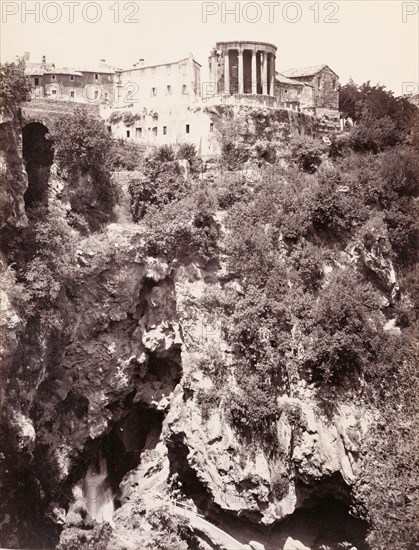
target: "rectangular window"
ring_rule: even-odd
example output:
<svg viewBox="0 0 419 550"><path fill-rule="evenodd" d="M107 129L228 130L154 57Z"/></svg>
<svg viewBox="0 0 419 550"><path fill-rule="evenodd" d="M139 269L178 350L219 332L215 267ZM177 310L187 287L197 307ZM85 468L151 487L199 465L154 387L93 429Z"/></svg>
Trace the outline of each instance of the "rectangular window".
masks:
<svg viewBox="0 0 419 550"><path fill-rule="evenodd" d="M99 75L97 74L94 75L95 80L98 80L99 79Z"/></svg>
<svg viewBox="0 0 419 550"><path fill-rule="evenodd" d="M105 94L104 98L106 103L108 100L108 93L105 93Z"/></svg>
<svg viewBox="0 0 419 550"><path fill-rule="evenodd" d="M52 80L56 80L56 75L52 75Z"/></svg>
<svg viewBox="0 0 419 550"><path fill-rule="evenodd" d="M167 135L167 126L163 126L163 135Z"/></svg>
<svg viewBox="0 0 419 550"><path fill-rule="evenodd" d="M153 131L153 136L157 136L157 127L153 127L152 133Z"/></svg>
<svg viewBox="0 0 419 550"><path fill-rule="evenodd" d="M186 124L186 133L189 134L190 132L190 125L188 124Z"/></svg>
<svg viewBox="0 0 419 550"><path fill-rule="evenodd" d="M183 84L182 89L182 93L185 94L187 93L187 85L185 84Z"/></svg>
<svg viewBox="0 0 419 550"><path fill-rule="evenodd" d="M151 94L153 97L157 96L157 88L155 87L154 86L151 90Z"/></svg>
<svg viewBox="0 0 419 550"><path fill-rule="evenodd" d="M34 84L35 86L39 86L39 78L34 78Z"/></svg>
<svg viewBox="0 0 419 550"><path fill-rule="evenodd" d="M171 95L171 86L169 85L167 85L166 92L167 90L167 95Z"/></svg>
<svg viewBox="0 0 419 550"><path fill-rule="evenodd" d="M321 77L318 77L318 88L322 87L321 86Z"/></svg>
<svg viewBox="0 0 419 550"><path fill-rule="evenodd" d="M142 128L136 128L136 137L137 139L141 139L142 137Z"/></svg>
<svg viewBox="0 0 419 550"><path fill-rule="evenodd" d="M75 95L74 91L70 91L70 98L74 98L75 96Z"/></svg>
<svg viewBox="0 0 419 550"><path fill-rule="evenodd" d="M98 90L96 90L94 95L94 99L98 99L99 95L99 94Z"/></svg>
<svg viewBox="0 0 419 550"><path fill-rule="evenodd" d="M52 95L56 95L57 94L57 90L55 89L52 90Z"/></svg>
<svg viewBox="0 0 419 550"><path fill-rule="evenodd" d="M130 138L130 132L128 129L126 132L126 137L129 138Z"/></svg>
<svg viewBox="0 0 419 550"><path fill-rule="evenodd" d="M107 126L107 129L109 133L112 133L112 127L111 126Z"/></svg>
<svg viewBox="0 0 419 550"><path fill-rule="evenodd" d="M288 89L285 89L285 94L289 93L288 92Z"/></svg>
<svg viewBox="0 0 419 550"><path fill-rule="evenodd" d="M333 79L332 83L333 89L334 90L336 90L336 79Z"/></svg>
<svg viewBox="0 0 419 550"><path fill-rule="evenodd" d="M72 75L70 75L70 80L73 81L74 81L74 76Z"/></svg>
<svg viewBox="0 0 419 550"><path fill-rule="evenodd" d="M210 124L210 132L213 132L214 127L214 123L212 121Z"/></svg>

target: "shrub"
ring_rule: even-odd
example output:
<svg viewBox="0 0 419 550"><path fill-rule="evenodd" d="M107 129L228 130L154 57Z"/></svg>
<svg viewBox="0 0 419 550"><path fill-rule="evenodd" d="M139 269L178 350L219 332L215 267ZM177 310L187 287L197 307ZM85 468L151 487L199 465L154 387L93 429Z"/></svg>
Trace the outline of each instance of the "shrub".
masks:
<svg viewBox="0 0 419 550"><path fill-rule="evenodd" d="M73 116L62 116L57 120L54 133L54 138L55 158L61 168L71 174L78 171L85 172L102 169L106 164L108 153L112 147L112 139L103 122L99 119L91 115L85 110L81 108L76 108Z"/></svg>
<svg viewBox="0 0 419 550"><path fill-rule="evenodd" d="M304 243L303 246L294 250L291 256L292 265L299 279L304 290L313 292L316 291L320 288L323 278L322 262L323 254L322 249L313 245L310 243Z"/></svg>
<svg viewBox="0 0 419 550"><path fill-rule="evenodd" d="M221 172L215 182L215 190L219 207L222 209L228 209L236 203L240 201L245 201L249 199L251 194L249 187L246 183L246 179L243 173L231 172Z"/></svg>
<svg viewBox="0 0 419 550"><path fill-rule="evenodd" d="M176 153L174 147L171 145L162 145L154 148L151 156L151 160L158 163L165 163L169 162L174 161L176 157Z"/></svg>
<svg viewBox="0 0 419 550"><path fill-rule="evenodd" d="M194 173L199 172L202 168L202 160L198 156L196 148L194 144L185 142L178 145L176 153L176 159L186 159L189 163L191 172Z"/></svg>
<svg viewBox="0 0 419 550"><path fill-rule="evenodd" d="M376 153L383 150L387 147L395 145L399 142L400 136L396 123L388 116L378 119L371 118L361 122L352 129L350 136L350 145L355 151L362 152L371 152Z"/></svg>
<svg viewBox="0 0 419 550"><path fill-rule="evenodd" d="M397 256L398 260L402 263L413 263L417 261L418 253L417 245L419 232L418 222L419 214L419 208L413 204L408 200L399 200L399 203L393 205L390 209L385 212L385 221L388 227L389 239L393 249Z"/></svg>
<svg viewBox="0 0 419 550"><path fill-rule="evenodd" d="M69 182L67 189L70 199L70 203L74 212L81 215L86 219L91 230L98 230L103 223L109 222L113 214L113 209L118 200L118 191L110 176L108 165L108 157L113 145L112 139L102 121L88 114L85 110L77 108L72 116L62 116L57 120L54 132L54 139L55 157L59 167L67 173Z"/></svg>
<svg viewBox="0 0 419 550"><path fill-rule="evenodd" d="M119 171L123 170L132 171L141 169L144 158L144 153L142 148L136 144L121 140L114 141L112 148L109 154L108 163L109 169L112 171Z"/></svg>
<svg viewBox="0 0 419 550"><path fill-rule="evenodd" d="M147 237L146 249L149 254L156 256L164 256L170 260L177 258L181 260L194 257L206 263L216 259L218 252L218 246L219 228L207 204L200 204L195 196L182 199L177 202L169 203L160 209L155 206L150 208L144 220L149 230Z"/></svg>
<svg viewBox="0 0 419 550"><path fill-rule="evenodd" d="M145 215L151 206L161 207L175 201L178 201L188 193L190 189L190 183L184 180L180 173L178 165L174 162L164 162L154 159L147 159L144 164L143 175L133 179L129 185L129 191L131 199L131 212L135 222L140 221Z"/></svg>
<svg viewBox="0 0 419 550"><path fill-rule="evenodd" d="M232 421L234 426L248 436L253 435L267 441L274 439L274 423L278 418L278 409L276 403L275 395L269 387L263 387L258 377L253 375L245 379L244 388L237 392L231 393L227 402L228 403Z"/></svg>
<svg viewBox="0 0 419 550"><path fill-rule="evenodd" d="M340 384L345 378L353 380L363 373L365 366L375 361L377 357L376 343L378 334L383 330L372 318L372 313L378 310L378 301L371 287L367 284L361 283L354 274L344 272L337 275L321 293L312 310L310 318L306 323L307 339L306 346L305 367L311 371L313 379L334 384Z"/></svg>
<svg viewBox="0 0 419 550"><path fill-rule="evenodd" d="M0 65L0 105L3 107L8 107L14 110L23 102L30 100L31 84L30 79L24 75L24 64L6 63Z"/></svg>
<svg viewBox="0 0 419 550"><path fill-rule="evenodd" d="M291 159L295 162L298 167L304 171L310 173L314 173L320 165L325 148L321 142L313 138L305 136L291 138L290 145Z"/></svg>
<svg viewBox="0 0 419 550"><path fill-rule="evenodd" d="M237 142L231 141L227 141L222 143L221 150L221 163L222 167L226 170L236 170L242 167L244 163L248 161L250 157L250 153L248 145L244 143Z"/></svg>

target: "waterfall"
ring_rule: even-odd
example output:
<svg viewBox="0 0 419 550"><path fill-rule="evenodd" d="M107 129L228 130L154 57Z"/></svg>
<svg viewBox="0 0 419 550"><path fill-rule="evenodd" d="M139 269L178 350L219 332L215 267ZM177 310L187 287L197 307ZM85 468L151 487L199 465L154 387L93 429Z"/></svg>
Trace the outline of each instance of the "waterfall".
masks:
<svg viewBox="0 0 419 550"><path fill-rule="evenodd" d="M84 481L84 494L86 501L86 507L91 517L99 523L108 522L113 528L114 524L112 517L114 512L114 497L113 492L107 479L108 475L106 459L100 456L98 464L93 462L89 466Z"/></svg>

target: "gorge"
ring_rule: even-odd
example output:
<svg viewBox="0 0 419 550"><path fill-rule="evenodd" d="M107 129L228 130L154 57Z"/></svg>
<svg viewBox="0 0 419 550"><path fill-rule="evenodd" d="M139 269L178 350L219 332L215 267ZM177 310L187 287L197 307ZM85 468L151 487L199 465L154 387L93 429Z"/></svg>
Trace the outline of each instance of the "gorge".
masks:
<svg viewBox="0 0 419 550"><path fill-rule="evenodd" d="M414 395L418 385L412 341L415 325L413 267L394 242L395 207L377 206L376 194L408 206L414 197L408 187L419 174L409 144L375 154L357 152L341 137L330 147L308 137L286 142L284 127L268 139L269 154L239 163L240 136L223 149L225 156L206 166L185 148L177 159L171 149L156 149L133 170L109 164L115 146L101 121L80 112L50 128L32 121L22 128L17 108L4 113L0 126L1 163L5 183L0 197L3 216L1 238L1 377L2 423L0 456L2 487L1 544L8 548L75 550L197 549L316 550L415 549L415 490ZM250 126L256 134L251 155L256 155L275 115L265 111L239 110L228 122L247 136ZM187 159L190 174L179 171L179 160ZM304 147L310 147L315 160L308 163Z"/></svg>

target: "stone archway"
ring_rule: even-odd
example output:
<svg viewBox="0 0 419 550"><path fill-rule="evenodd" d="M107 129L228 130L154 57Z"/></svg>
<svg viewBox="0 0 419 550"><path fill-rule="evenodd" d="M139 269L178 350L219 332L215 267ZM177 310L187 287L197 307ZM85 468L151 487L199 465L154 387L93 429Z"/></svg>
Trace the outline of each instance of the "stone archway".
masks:
<svg viewBox="0 0 419 550"><path fill-rule="evenodd" d="M51 166L54 158L53 141L46 137L49 132L48 128L43 124L39 122L30 122L23 127L22 134L22 151L26 169L28 176L28 188L24 196L25 206L30 207L37 203L43 202L47 196L47 189Z"/></svg>

